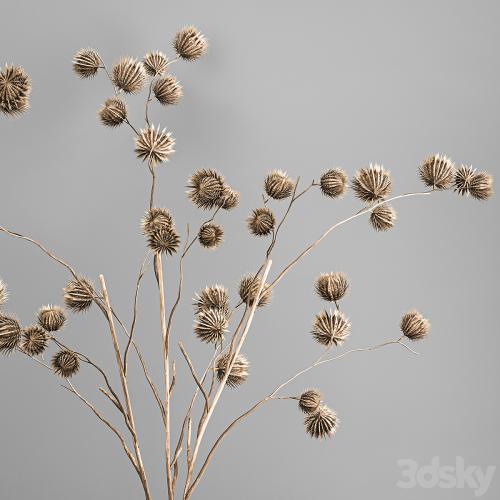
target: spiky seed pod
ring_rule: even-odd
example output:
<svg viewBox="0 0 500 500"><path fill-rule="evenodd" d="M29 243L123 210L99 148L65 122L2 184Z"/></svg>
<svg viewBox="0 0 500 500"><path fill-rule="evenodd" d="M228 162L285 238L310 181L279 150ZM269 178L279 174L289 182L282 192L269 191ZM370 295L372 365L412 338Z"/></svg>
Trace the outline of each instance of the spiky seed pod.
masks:
<svg viewBox="0 0 500 500"><path fill-rule="evenodd" d="M317 411L312 414L305 416L304 423L307 432L312 438L320 439L333 436L337 429L339 422L335 412L325 405L321 405Z"/></svg>
<svg viewBox="0 0 500 500"><path fill-rule="evenodd" d="M446 189L452 184L455 169L454 164L449 158L443 155L436 154L425 159L419 169L420 178L424 184L434 189L441 190Z"/></svg>
<svg viewBox="0 0 500 500"><path fill-rule="evenodd" d="M251 233L256 236L265 236L269 235L272 231L275 225L275 217L272 211L266 207L258 208L253 210L251 214L247 219L247 225Z"/></svg>
<svg viewBox="0 0 500 500"><path fill-rule="evenodd" d="M333 314L327 311L323 311L316 315L311 333L316 341L321 344L328 347L341 345L349 334L350 322L343 314L336 309Z"/></svg>
<svg viewBox="0 0 500 500"><path fill-rule="evenodd" d="M323 173L320 179L320 188L323 195L333 198L337 198L342 196L345 192L347 188L348 178L345 172L342 169L337 168L333 169L330 169Z"/></svg>
<svg viewBox="0 0 500 500"><path fill-rule="evenodd" d="M92 305L94 292L92 285L89 281L84 278L80 277L78 279L74 279L69 282L63 290L64 294L64 302L67 307L74 312L82 312L88 309Z"/></svg>
<svg viewBox="0 0 500 500"><path fill-rule="evenodd" d="M188 197L196 207L203 209L208 210L213 208L222 202L223 196L227 193L225 184L222 175L215 171L210 169L201 169L192 174L188 181L188 189L187 193Z"/></svg>
<svg viewBox="0 0 500 500"><path fill-rule="evenodd" d="M179 102L183 95L182 87L175 77L171 75L167 75L160 78L156 81L153 87L153 91L155 96L159 102L163 105L173 105Z"/></svg>
<svg viewBox="0 0 500 500"><path fill-rule="evenodd" d="M84 78L91 78L95 76L99 68L103 65L101 59L99 55L96 50L89 48L79 50L74 56L73 59L73 68L75 72L79 77Z"/></svg>
<svg viewBox="0 0 500 500"><path fill-rule="evenodd" d="M207 40L205 38L194 26L186 26L176 34L173 42L174 48L180 58L189 61L196 60L206 53L208 46Z"/></svg>
<svg viewBox="0 0 500 500"><path fill-rule="evenodd" d="M170 132L165 132L166 129L160 130L160 125L155 129L154 125L152 125L146 129L142 129L135 139L135 151L138 158L147 161L150 166L155 166L159 163L168 161L171 154L175 152L174 147L175 141Z"/></svg>
<svg viewBox="0 0 500 500"><path fill-rule="evenodd" d="M224 233L222 228L218 225L213 223L208 223L201 226L198 234L198 238L199 242L202 246L206 248L213 249L217 248L222 241Z"/></svg>
<svg viewBox="0 0 500 500"><path fill-rule="evenodd" d="M38 322L41 327L45 330L50 332L59 330L63 327L66 319L63 309L57 306L50 306L45 306L39 309L38 314Z"/></svg>
<svg viewBox="0 0 500 500"><path fill-rule="evenodd" d="M21 339L22 334L20 326L16 319L5 315L0 315L0 352L5 354L9 354L18 347Z"/></svg>
<svg viewBox="0 0 500 500"><path fill-rule="evenodd" d="M239 193L231 188L225 184L221 197L217 201L217 205L226 210L230 210L234 208L238 205L239 199Z"/></svg>
<svg viewBox="0 0 500 500"><path fill-rule="evenodd" d="M303 413L308 414L315 413L319 408L321 403L322 395L318 390L314 389L310 389L302 393L299 399L299 403L298 404L299 408Z"/></svg>
<svg viewBox="0 0 500 500"><path fill-rule="evenodd" d="M224 334L227 331L229 318L227 312L221 309L210 308L202 311L197 315L194 327L194 332L201 341L208 343L217 343L223 340Z"/></svg>
<svg viewBox="0 0 500 500"><path fill-rule="evenodd" d="M396 212L392 206L386 203L381 205L376 206L372 211L370 215L370 222L373 228L378 231L385 231L393 227L395 221L397 217Z"/></svg>
<svg viewBox="0 0 500 500"><path fill-rule="evenodd" d="M251 307L253 305L262 282L261 278L259 276L255 277L254 275L246 275L241 280L239 286L239 295L243 303L244 303ZM272 294L267 283L263 288L259 299L258 306L259 307L265 306L270 302Z"/></svg>
<svg viewBox="0 0 500 500"><path fill-rule="evenodd" d="M156 253L164 253L168 255L174 254L178 249L180 242L180 238L174 226L169 228L164 228L158 229L149 234L148 241L148 245L151 250Z"/></svg>
<svg viewBox="0 0 500 500"><path fill-rule="evenodd" d="M211 286L208 286L195 295L194 302L194 306L197 314L210 308L219 309L228 312L229 310L229 298L227 289L220 285L215 285Z"/></svg>
<svg viewBox="0 0 500 500"><path fill-rule="evenodd" d="M107 99L102 106L98 113L100 119L103 125L111 127L116 127L122 124L126 120L127 116L127 107L124 101L117 97L112 97Z"/></svg>
<svg viewBox="0 0 500 500"><path fill-rule="evenodd" d="M8 293L6 284L1 280L0 281L0 307L4 305L7 302L8 298Z"/></svg>
<svg viewBox="0 0 500 500"><path fill-rule="evenodd" d="M146 72L149 76L153 77L163 75L168 65L168 60L167 56L163 53L159 51L157 51L146 54L143 60L143 64Z"/></svg>
<svg viewBox="0 0 500 500"><path fill-rule="evenodd" d="M144 235L148 236L157 230L162 229L171 229L174 225L174 221L172 216L167 210L163 208L153 207L147 211L141 221L141 225L142 231Z"/></svg>
<svg viewBox="0 0 500 500"><path fill-rule="evenodd" d="M316 279L315 286L316 293L323 299L329 302L337 301L344 297L349 286L348 280L344 274L339 272L328 273L322 274Z"/></svg>
<svg viewBox="0 0 500 500"><path fill-rule="evenodd" d="M29 108L29 96L31 89L31 84L29 78L23 69L24 68L7 65L0 71L0 111L7 115L15 116L21 114Z"/></svg>
<svg viewBox="0 0 500 500"><path fill-rule="evenodd" d="M49 338L47 334L43 328L38 325L34 325L25 329L22 334L22 340L21 347L24 352L31 356L35 356L40 354L44 352L47 346Z"/></svg>
<svg viewBox="0 0 500 500"><path fill-rule="evenodd" d="M352 187L357 197L365 202L372 203L383 199L390 194L392 188L392 184L389 172L384 169L384 167L377 164L370 164L369 168L364 168L359 170L352 181Z"/></svg>
<svg viewBox="0 0 500 500"><path fill-rule="evenodd" d="M118 62L113 65L112 70L112 81L114 85L126 93L130 93L134 94L139 92L142 88L146 80L146 71L142 62L130 57L122 57Z"/></svg>
<svg viewBox="0 0 500 500"><path fill-rule="evenodd" d="M428 320L423 317L421 313L416 310L411 310L403 315L400 325L401 330L406 337L413 341L422 340L427 336L430 329L430 324Z"/></svg>
<svg viewBox="0 0 500 500"><path fill-rule="evenodd" d="M79 369L80 363L77 355L73 352L69 350L61 350L53 356L52 361L52 366L56 374L62 376L60 377L68 378L72 377Z"/></svg>
<svg viewBox="0 0 500 500"><path fill-rule="evenodd" d="M267 195L274 199L279 200L287 198L292 195L294 188L295 184L293 180L284 172L280 170L275 170L267 174L264 184L264 189Z"/></svg>
<svg viewBox="0 0 500 500"><path fill-rule="evenodd" d="M476 170L469 166L462 165L455 173L454 184L455 191L462 195L470 195L479 200L487 200L493 193L493 179L491 175L485 172L481 172L477 173Z"/></svg>
<svg viewBox="0 0 500 500"><path fill-rule="evenodd" d="M248 377L249 373L249 363L244 355L238 354L229 373L226 383L227 386L234 388L244 383ZM229 358L229 353L227 352L218 357L216 364L216 375L220 383L224 379Z"/></svg>

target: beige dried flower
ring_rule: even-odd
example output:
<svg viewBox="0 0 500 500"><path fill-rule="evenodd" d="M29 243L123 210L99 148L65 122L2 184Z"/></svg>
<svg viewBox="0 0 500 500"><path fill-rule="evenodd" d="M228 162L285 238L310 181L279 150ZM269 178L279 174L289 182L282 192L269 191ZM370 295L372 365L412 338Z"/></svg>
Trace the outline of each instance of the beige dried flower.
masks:
<svg viewBox="0 0 500 500"><path fill-rule="evenodd" d="M217 343L223 341L224 333L227 332L229 319L226 311L219 308L210 308L200 311L197 315L194 327L194 332L201 341L208 343Z"/></svg>
<svg viewBox="0 0 500 500"><path fill-rule="evenodd" d="M273 231L275 224L275 217L272 211L266 207L258 208L253 210L251 214L247 219L247 225L251 233L256 236L267 236Z"/></svg>
<svg viewBox="0 0 500 500"><path fill-rule="evenodd" d="M175 36L173 44L178 56L183 59L189 61L196 60L206 53L208 46L206 38L193 26L188 26L179 31Z"/></svg>
<svg viewBox="0 0 500 500"><path fill-rule="evenodd" d="M416 310L411 310L403 315L400 325L401 330L406 337L413 341L422 340L427 336L430 329L430 324L428 320L423 317L421 313Z"/></svg>
<svg viewBox="0 0 500 500"><path fill-rule="evenodd" d="M156 81L153 87L153 91L155 96L159 102L163 105L173 105L179 102L183 95L182 87L175 77L171 75L167 75L160 78Z"/></svg>
<svg viewBox="0 0 500 500"><path fill-rule="evenodd" d="M373 228L378 231L385 231L393 227L395 221L397 216L395 211L393 207L386 203L381 205L376 206L371 212L370 217L370 222Z"/></svg>
<svg viewBox="0 0 500 500"><path fill-rule="evenodd" d="M148 245L151 250L156 253L164 253L168 255L174 254L178 249L180 242L180 238L174 226L167 228L161 228L151 232L148 236Z"/></svg>
<svg viewBox="0 0 500 500"><path fill-rule="evenodd" d="M302 393L299 399L299 403L298 404L299 408L303 413L308 414L315 413L319 408L321 403L322 397L321 393L315 389L309 389Z"/></svg>
<svg viewBox="0 0 500 500"><path fill-rule="evenodd" d="M349 334L350 324L348 319L340 311L336 310L333 314L328 311L323 311L316 315L311 333L316 341L321 344L328 347L337 346L342 344Z"/></svg>
<svg viewBox="0 0 500 500"><path fill-rule="evenodd" d="M43 307L39 309L38 314L38 322L41 327L45 330L50 332L59 330L63 327L66 320L66 317L61 307L57 306L48 305Z"/></svg>
<svg viewBox="0 0 500 500"><path fill-rule="evenodd" d="M73 68L75 72L79 77L84 78L90 78L96 75L99 69L102 65L101 59L99 55L95 50L90 48L89 48L79 50L74 56L73 59Z"/></svg>
<svg viewBox="0 0 500 500"><path fill-rule="evenodd" d="M256 276L248 274L242 278L239 285L239 295L243 303L247 304L250 308L253 305L262 282L260 276L254 277ZM266 305L270 302L272 295L271 290L268 290L269 284L265 284L261 293L258 304L258 308Z"/></svg>
<svg viewBox="0 0 500 500"><path fill-rule="evenodd" d="M49 338L47 334L43 328L38 325L34 325L25 329L22 334L22 340L21 349L26 353L31 356L35 356L40 354L44 352L47 347L47 345Z"/></svg>
<svg viewBox="0 0 500 500"><path fill-rule="evenodd" d="M220 285L215 285L211 286L208 286L195 295L194 302L194 306L197 313L204 311L211 308L220 309L226 312L229 312L229 298L227 289Z"/></svg>
<svg viewBox="0 0 500 500"><path fill-rule="evenodd" d="M171 229L174 225L174 221L172 216L169 211L164 208L153 207L147 211L141 221L141 227L143 234L147 236L151 235L155 231L161 229Z"/></svg>
<svg viewBox="0 0 500 500"><path fill-rule="evenodd" d="M239 193L231 188L225 184L221 197L217 201L217 205L226 210L230 210L238 205L239 199Z"/></svg>
<svg viewBox="0 0 500 500"><path fill-rule="evenodd" d="M82 312L91 307L93 301L94 291L91 283L83 277L78 277L80 278L69 281L65 288L63 289L64 293L64 300L66 307L67 307L74 312Z"/></svg>
<svg viewBox="0 0 500 500"><path fill-rule="evenodd" d="M0 307L4 305L7 301L8 299L8 295L7 286L0 278Z"/></svg>
<svg viewBox="0 0 500 500"><path fill-rule="evenodd" d="M321 405L315 413L305 416L304 423L307 432L312 438L320 439L333 436L338 427L339 422L335 412L325 405Z"/></svg>
<svg viewBox="0 0 500 500"><path fill-rule="evenodd" d="M187 193L188 197L193 203L197 207L205 210L214 208L220 204L225 193L227 194L223 176L214 170L208 169L199 169L188 179L188 189Z"/></svg>
<svg viewBox="0 0 500 500"><path fill-rule="evenodd" d="M64 378L69 378L73 376L79 369L80 364L78 356L72 351L64 349L60 351L53 356L52 361L52 366L56 374Z"/></svg>
<svg viewBox="0 0 500 500"><path fill-rule="evenodd" d="M286 199L292 195L295 185L294 181L284 172L280 170L275 170L267 174L264 184L264 189L267 195L272 198L278 200Z"/></svg>
<svg viewBox="0 0 500 500"><path fill-rule="evenodd" d="M18 347L20 342L22 333L20 326L18 322L15 318L7 316L0 314L0 353L9 354Z"/></svg>
<svg viewBox="0 0 500 500"><path fill-rule="evenodd" d="M29 95L31 91L31 85L29 77L21 67L6 65L0 72L0 112L12 116L18 115L26 111L29 107Z"/></svg>
<svg viewBox="0 0 500 500"><path fill-rule="evenodd" d="M147 128L142 129L135 139L135 151L138 158L148 162L149 165L154 167L159 163L168 161L171 154L175 152L174 147L175 141L170 132L166 133L166 129L160 130L160 125L155 129L154 125L152 125Z"/></svg>
<svg viewBox="0 0 500 500"><path fill-rule="evenodd" d="M323 173L320 179L320 188L322 193L326 196L333 198L337 198L342 196L345 192L347 188L348 178L345 172L342 169L336 168L334 169L330 169Z"/></svg>
<svg viewBox="0 0 500 500"><path fill-rule="evenodd" d="M470 195L479 200L487 200L493 193L493 179L491 175L485 172L478 172L470 166L463 165L455 172L454 185L455 191L462 195Z"/></svg>
<svg viewBox="0 0 500 500"><path fill-rule="evenodd" d="M112 70L112 81L115 86L126 93L138 93L142 88L146 80L146 71L142 62L130 57L122 57L118 62L113 65Z"/></svg>
<svg viewBox="0 0 500 500"><path fill-rule="evenodd" d="M426 185L434 189L441 190L446 189L452 184L455 169L454 164L449 158L443 155L435 154L435 155L428 157L422 164L419 169L419 174L422 181Z"/></svg>
<svg viewBox="0 0 500 500"><path fill-rule="evenodd" d="M243 354L238 354L235 359L227 379L226 385L232 388L234 388L244 383L248 377L249 373L249 363ZM220 383L224 379L229 359L229 353L226 352L217 358L216 365L216 375Z"/></svg>
<svg viewBox="0 0 500 500"><path fill-rule="evenodd" d="M105 103L102 106L98 113L100 119L103 125L111 127L116 127L122 124L127 118L127 107L124 101L117 97L113 96L113 97L106 99Z"/></svg>
<svg viewBox="0 0 500 500"><path fill-rule="evenodd" d="M163 53L159 51L157 51L146 54L143 60L143 64L146 72L149 76L154 77L158 76L163 75L168 66L168 60L167 56Z"/></svg>
<svg viewBox="0 0 500 500"><path fill-rule="evenodd" d="M357 172L355 177L352 181L352 187L357 197L365 202L372 203L383 199L390 194L392 187L390 173L384 169L384 167L377 164L374 165L370 164L369 168L365 168L361 169Z"/></svg>
<svg viewBox="0 0 500 500"><path fill-rule="evenodd" d="M330 302L335 302L343 298L348 288L349 284L345 274L338 272L333 272L331 273L322 274L316 279L315 286L316 293L323 299Z"/></svg>
<svg viewBox="0 0 500 500"><path fill-rule="evenodd" d="M206 223L200 227L198 234L198 239L201 245L206 248L213 249L217 248L222 241L224 233L222 228L218 225L213 223Z"/></svg>

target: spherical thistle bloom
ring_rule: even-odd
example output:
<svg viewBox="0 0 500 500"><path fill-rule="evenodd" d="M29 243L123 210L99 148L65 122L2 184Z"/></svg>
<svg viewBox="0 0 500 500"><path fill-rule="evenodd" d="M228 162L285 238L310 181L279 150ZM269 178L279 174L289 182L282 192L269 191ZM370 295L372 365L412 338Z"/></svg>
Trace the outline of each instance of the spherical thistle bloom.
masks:
<svg viewBox="0 0 500 500"><path fill-rule="evenodd" d="M8 293L6 284L1 280L0 281L0 307L4 305L7 302L8 298Z"/></svg>
<svg viewBox="0 0 500 500"><path fill-rule="evenodd" d="M207 210L214 208L220 204L225 193L225 185L223 176L214 170L201 169L192 174L188 181L188 189L187 194L189 199L199 208Z"/></svg>
<svg viewBox="0 0 500 500"><path fill-rule="evenodd" d="M63 327L66 320L66 317L62 308L57 306L48 305L43 307L39 309L38 314L38 322L41 327L45 330L50 332L59 330Z"/></svg>
<svg viewBox="0 0 500 500"><path fill-rule="evenodd" d="M172 216L167 210L163 208L154 207L148 210L147 210L141 221L141 227L143 234L148 236L160 229L169 229L174 227L174 221Z"/></svg>
<svg viewBox="0 0 500 500"><path fill-rule="evenodd" d="M47 345L49 338L47 334L43 328L38 325L34 325L25 329L22 334L22 340L21 347L24 352L31 356L35 356L40 354L44 352L47 347Z"/></svg>
<svg viewBox="0 0 500 500"><path fill-rule="evenodd" d="M98 110L98 115L103 125L111 127L116 127L122 124L127 118L127 107L124 101L117 97L111 97L106 100L99 111Z"/></svg>
<svg viewBox="0 0 500 500"><path fill-rule="evenodd" d="M357 197L365 202L372 203L384 199L392 191L392 184L389 172L384 169L384 167L377 164L374 165L370 164L369 168L364 168L359 170L352 181L352 187Z"/></svg>
<svg viewBox="0 0 500 500"><path fill-rule="evenodd" d="M206 38L193 26L186 26L175 35L173 43L175 50L180 58L189 61L196 60L206 53L208 46Z"/></svg>
<svg viewBox="0 0 500 500"><path fill-rule="evenodd" d="M79 369L80 363L77 355L73 351L67 350L61 350L53 356L52 361L52 366L56 374L62 376L60 377L68 378L72 377Z"/></svg>
<svg viewBox="0 0 500 500"><path fill-rule="evenodd" d="M328 273L322 274L316 279L315 286L316 293L323 299L326 301L331 302L337 301L344 297L349 286L348 280L344 274L339 272Z"/></svg>
<svg viewBox="0 0 500 500"><path fill-rule="evenodd" d="M454 164L449 158L443 155L436 154L425 159L419 169L420 178L425 185L434 189L439 190L447 189L452 184L455 169Z"/></svg>
<svg viewBox="0 0 500 500"><path fill-rule="evenodd" d="M14 318L4 315L0 315L0 353L9 354L18 347L21 340L22 333L18 321Z"/></svg>
<svg viewBox="0 0 500 500"><path fill-rule="evenodd" d="M130 57L122 57L112 68L112 81L115 86L126 93L131 93L133 94L139 92L142 88L146 80L146 71L142 62Z"/></svg>
<svg viewBox="0 0 500 500"><path fill-rule="evenodd" d="M146 72L149 76L153 77L163 75L168 66L168 60L167 56L163 53L159 51L157 51L146 54L143 60L143 64Z"/></svg>
<svg viewBox="0 0 500 500"><path fill-rule="evenodd" d="M178 249L180 242L180 238L174 226L169 228L164 228L158 229L149 234L148 239L148 245L151 250L156 253L164 253L168 255L173 255Z"/></svg>
<svg viewBox="0 0 500 500"><path fill-rule="evenodd" d="M156 81L153 87L153 91L155 96L159 102L163 105L173 105L179 102L183 95L182 87L175 77L171 75L167 75L160 78Z"/></svg>
<svg viewBox="0 0 500 500"><path fill-rule="evenodd" d="M218 308L209 308L199 312L194 325L194 332L201 341L208 343L217 343L223 340L224 334L227 330L229 321L228 315L226 311Z"/></svg>
<svg viewBox="0 0 500 500"><path fill-rule="evenodd" d="M321 313L317 314L313 323L312 334L315 340L326 347L337 346L342 344L349 334L350 324L348 319L340 311L336 310L333 314L328 311L322 311Z"/></svg>
<svg viewBox="0 0 500 500"><path fill-rule="evenodd" d="M0 111L6 115L15 116L25 112L29 107L29 95L31 91L31 85L30 80L23 68L14 66L6 65L0 72Z"/></svg>
<svg viewBox="0 0 500 500"><path fill-rule="evenodd" d="M234 208L238 205L239 201L239 193L231 188L225 184L221 197L217 201L217 205L226 210L230 210Z"/></svg>
<svg viewBox="0 0 500 500"><path fill-rule="evenodd" d="M378 231L385 231L393 227L395 221L397 217L396 212L392 206L386 203L381 205L377 205L371 212L370 217L370 222L373 228Z"/></svg>
<svg viewBox="0 0 500 500"><path fill-rule="evenodd" d="M152 125L146 129L142 129L135 139L135 151L138 158L148 162L149 166L155 166L159 163L168 161L171 154L175 152L174 147L175 141L170 132L166 132L166 129L160 130L160 126L156 128Z"/></svg>
<svg viewBox="0 0 500 500"><path fill-rule="evenodd" d="M92 305L94 293L92 284L84 278L80 277L78 279L74 279L69 282L63 290L64 294L64 302L67 307L74 312L82 312L88 309Z"/></svg>
<svg viewBox="0 0 500 500"><path fill-rule="evenodd" d="M249 373L249 363L244 355L238 354L234 360L232 367L227 378L226 385L232 388L234 388L244 383L248 377ZM224 379L228 363L230 360L228 351L217 358L215 369L217 377L220 383Z"/></svg>
<svg viewBox="0 0 500 500"><path fill-rule="evenodd" d="M330 169L323 173L320 179L320 188L323 195L333 198L337 198L342 196L345 192L347 188L348 178L345 172L342 169L337 168L333 169Z"/></svg>
<svg viewBox="0 0 500 500"><path fill-rule="evenodd" d="M487 200L493 193L493 179L491 175L485 172L478 172L470 166L463 165L455 172L454 185L454 190L461 195L470 195L476 199L481 200Z"/></svg>
<svg viewBox="0 0 500 500"><path fill-rule="evenodd" d="M75 72L79 77L84 78L91 78L97 74L99 68L103 65L101 59L99 55L95 50L90 48L89 48L79 50L74 56L73 59L73 68Z"/></svg>
<svg viewBox="0 0 500 500"><path fill-rule="evenodd" d="M312 438L320 439L333 436L338 427L339 423L336 413L325 405L321 405L317 411L305 417L304 424L307 432Z"/></svg>
<svg viewBox="0 0 500 500"><path fill-rule="evenodd" d="M267 174L264 184L264 189L267 195L272 198L278 200L285 199L292 195L295 185L294 181L284 172L280 170L275 170Z"/></svg>
<svg viewBox="0 0 500 500"><path fill-rule="evenodd" d="M302 393L299 399L298 407L301 411L306 414L311 414L316 412L319 408L321 403L322 397L321 393L315 389L311 389Z"/></svg>
<svg viewBox="0 0 500 500"><path fill-rule="evenodd" d="M275 217L272 211L266 207L258 208L253 210L251 214L247 219L247 225L251 233L256 236L266 236L270 234L274 228L275 224Z"/></svg>
<svg viewBox="0 0 500 500"><path fill-rule="evenodd" d="M251 307L253 305L261 286L262 280L260 276L246 275L241 280L239 286L239 295L243 303L244 303ZM258 308L266 305L270 302L272 295L271 290L268 290L269 284L265 284L259 297Z"/></svg>
<svg viewBox="0 0 500 500"><path fill-rule="evenodd" d="M212 286L208 286L195 295L194 302L194 306L197 314L210 308L219 309L225 311L229 311L229 298L227 289L220 285L214 285Z"/></svg>
<svg viewBox="0 0 500 500"><path fill-rule="evenodd" d="M204 247L209 249L213 249L217 248L222 241L224 233L222 228L218 225L213 223L206 223L200 227L198 234L198 240L200 244Z"/></svg>
<svg viewBox="0 0 500 500"><path fill-rule="evenodd" d="M416 310L411 310L403 315L400 325L401 330L406 337L413 341L422 340L427 336L430 329L430 324L428 320L423 317L421 313Z"/></svg>

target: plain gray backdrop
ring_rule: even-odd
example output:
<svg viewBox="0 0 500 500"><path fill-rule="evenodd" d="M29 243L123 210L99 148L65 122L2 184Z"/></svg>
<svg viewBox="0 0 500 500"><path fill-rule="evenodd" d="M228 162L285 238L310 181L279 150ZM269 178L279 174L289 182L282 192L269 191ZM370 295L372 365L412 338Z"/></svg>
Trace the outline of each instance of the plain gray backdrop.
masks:
<svg viewBox="0 0 500 500"><path fill-rule="evenodd" d="M185 97L177 107L152 106L152 120L171 130L178 144L170 163L159 166L158 204L171 208L183 237L188 221L193 229L206 217L185 198L186 177L198 167L217 168L241 194L240 207L218 218L225 228L225 243L214 253L196 247L186 262L185 293L174 327L174 343L182 338L199 371L213 351L193 338L191 296L206 284L222 283L229 287L234 301L238 277L260 266L267 242L250 237L243 221L260 202L262 182L267 170L280 168L308 183L328 167L341 166L352 176L358 168L377 161L392 172L395 194L423 189L416 171L424 157L438 152L498 175L500 9L496 1L143 1L41 1L4 2L0 24L0 61L22 65L33 79L32 110L21 118L0 117L0 224L40 240L94 281L104 272L114 306L127 322L131 319L133 287L146 247L138 225L146 205L150 181L147 168L134 157L132 132L126 127L112 131L100 125L95 112L113 90L103 74L90 81L80 81L72 71L71 58L80 47L94 46L109 65L124 55L139 57L156 48L172 56L171 41L176 30L189 23L198 26L209 38L210 52L196 63L177 63L171 69L183 85ZM344 349L367 346L397 337L401 313L415 306L433 322L430 338L417 346L419 358L396 345L373 353L357 353L305 375L283 393L289 396L316 385L341 418L341 427L334 439L316 443L304 433L301 415L292 401L270 402L226 439L194 499L458 499L475 498L472 489L400 489L395 485L402 477L397 460L410 458L425 466L437 455L442 465L454 465L457 456L483 468L500 463L498 383L498 309L499 251L498 197L484 203L446 192L397 202L398 221L394 230L378 235L362 217L333 233L276 288L272 306L259 311L244 350L252 365L251 376L243 388L226 392L206 436L209 443L228 422L282 380L313 361L321 351L309 334L312 317L324 306L313 292L313 280L320 272L344 271L352 284L342 306L352 321L352 333ZM1 500L141 499L141 487L113 435L73 396L59 387L62 381L28 359L16 355L0 358L0 496ZM6 309L30 325L40 305L60 302L68 274L30 244L0 234L0 275L10 286L11 298ZM298 202L275 251L272 275L331 224L360 209L352 194L335 202L314 191ZM161 425L156 406L132 355L131 384L144 456L154 498L165 498ZM118 384L108 329L100 314L94 310L70 319L60 339L108 366ZM137 339L159 384L162 366L157 294L151 270L141 288ZM174 427L178 425L194 385L177 349L178 383L174 399ZM111 418L119 419L96 388L100 380L83 368L74 383ZM177 279L177 259L169 259L166 270L168 300L171 304ZM142 123L145 93L128 99L132 122ZM500 496L498 472L484 498Z"/></svg>

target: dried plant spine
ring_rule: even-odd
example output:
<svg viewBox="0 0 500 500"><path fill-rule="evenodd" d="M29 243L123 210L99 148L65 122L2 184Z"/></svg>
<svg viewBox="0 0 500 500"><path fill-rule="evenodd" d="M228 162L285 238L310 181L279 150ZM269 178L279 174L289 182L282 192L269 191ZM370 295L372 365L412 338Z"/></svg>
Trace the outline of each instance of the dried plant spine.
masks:
<svg viewBox="0 0 500 500"><path fill-rule="evenodd" d="M26 111L29 107L29 97L31 90L31 85L29 77L21 67L6 65L0 72L0 112L12 116L16 116Z"/></svg>
<svg viewBox="0 0 500 500"><path fill-rule="evenodd" d="M153 167L160 163L169 161L170 156L174 151L175 141L170 132L166 132L166 129L160 130L160 126L151 125L145 129L141 129L139 134L135 137L135 151L138 158L146 162Z"/></svg>
<svg viewBox="0 0 500 500"><path fill-rule="evenodd" d="M42 354L46 350L49 338L46 332L41 326L37 325L33 325L25 329L22 333L22 338L21 349L30 356L34 356Z"/></svg>
<svg viewBox="0 0 500 500"><path fill-rule="evenodd" d="M70 281L63 290L64 294L64 302L67 308L77 313L85 311L91 307L93 301L94 293L92 284L86 279L82 277Z"/></svg>
<svg viewBox="0 0 500 500"><path fill-rule="evenodd" d="M208 46L207 40L195 26L187 26L178 32L175 36L173 44L176 51L179 57L185 60L190 61L198 59L206 53Z"/></svg>
<svg viewBox="0 0 500 500"><path fill-rule="evenodd" d="M55 373L60 376L64 378L70 378L79 370L80 364L77 354L70 350L65 349L58 352L53 356L52 361L52 367Z"/></svg>
<svg viewBox="0 0 500 500"><path fill-rule="evenodd" d="M226 383L228 386L234 388L239 386L247 380L249 373L249 363L244 355L238 354L234 360L233 365L228 376ZM218 357L216 363L216 375L220 383L224 379L227 367L230 360L230 353L226 352Z"/></svg>
<svg viewBox="0 0 500 500"><path fill-rule="evenodd" d="M73 68L75 72L79 77L84 78L91 78L95 76L102 65L101 59L98 53L93 49L89 48L79 50L74 56L73 59Z"/></svg>
<svg viewBox="0 0 500 500"><path fill-rule="evenodd" d="M127 118L127 107L124 101L118 97L114 96L106 100L101 108L98 113L100 119L103 125L111 127L116 127L122 124Z"/></svg>
<svg viewBox="0 0 500 500"><path fill-rule="evenodd" d="M142 62L130 57L122 57L118 62L113 65L112 70L112 81L115 86L124 92L133 94L137 93L142 89L147 77L146 71Z"/></svg>
<svg viewBox="0 0 500 500"><path fill-rule="evenodd" d="M430 324L428 320L423 317L421 313L416 310L411 310L403 315L400 325L401 330L404 335L412 341L416 341L424 339L428 335L430 328Z"/></svg>
<svg viewBox="0 0 500 500"><path fill-rule="evenodd" d="M280 170L274 170L267 175L265 179L264 185L264 189L267 195L272 198L276 200L280 200L285 199L291 196L293 192L295 185L294 181L284 172Z"/></svg>
<svg viewBox="0 0 500 500"><path fill-rule="evenodd" d="M222 228L218 224L210 223L206 223L200 227L198 234L198 240L201 245L206 248L210 249L214 249L218 247L222 241L224 233Z"/></svg>
<svg viewBox="0 0 500 500"><path fill-rule="evenodd" d="M313 323L312 332L313 338L319 343L327 347L337 346L342 344L349 334L350 324L348 319L338 310L336 310L332 313L328 311L323 311L317 314Z"/></svg>
<svg viewBox="0 0 500 500"><path fill-rule="evenodd" d="M327 406L322 404L317 411L305 417L304 424L307 432L312 438L321 439L333 436L338 427L338 419L336 413Z"/></svg>
<svg viewBox="0 0 500 500"><path fill-rule="evenodd" d="M392 206L386 203L376 206L371 212L369 220L373 228L378 231L387 231L393 227L397 216L396 212Z"/></svg>
<svg viewBox="0 0 500 500"><path fill-rule="evenodd" d="M392 184L389 172L384 169L384 167L377 164L370 164L369 168L363 168L358 171L352 181L352 188L356 196L363 201L369 203L373 203L382 200L392 192Z"/></svg>
<svg viewBox="0 0 500 500"><path fill-rule="evenodd" d="M173 105L178 103L181 99L183 95L182 87L175 77L171 75L167 75L160 78L158 78L153 87L153 92L158 101L163 105Z"/></svg>
<svg viewBox="0 0 500 500"><path fill-rule="evenodd" d="M300 395L298 404L299 408L302 412L306 414L310 414L315 413L319 409L321 402L322 398L322 394L318 390L314 389L309 389L304 392Z"/></svg>
<svg viewBox="0 0 500 500"><path fill-rule="evenodd" d="M441 190L449 188L453 180L455 169L453 162L447 157L443 155L435 154L435 155L428 157L422 164L419 169L419 174L422 181L425 185L432 188L432 189Z"/></svg>
<svg viewBox="0 0 500 500"><path fill-rule="evenodd" d="M348 184L348 178L346 174L343 170L339 168L330 169L323 173L320 179L320 187L322 194L328 197L333 198L338 198L342 196L345 192L347 188Z"/></svg>
<svg viewBox="0 0 500 500"><path fill-rule="evenodd" d="M49 332L53 332L58 331L64 326L66 319L63 309L58 306L47 305L39 309L38 314L38 322L41 327L45 330Z"/></svg>
<svg viewBox="0 0 500 500"><path fill-rule="evenodd" d="M316 279L315 286L316 293L324 300L330 302L336 302L344 297L349 286L349 282L344 274L339 272L334 272L330 273L326 273L322 274Z"/></svg>
<svg viewBox="0 0 500 500"><path fill-rule="evenodd" d="M15 318L1 314L0 315L0 353L9 354L18 347L21 340L22 332L19 323Z"/></svg>
<svg viewBox="0 0 500 500"><path fill-rule="evenodd" d="M251 233L256 236L267 236L272 233L275 226L275 218L274 214L270 209L266 207L254 209L250 215L247 219L247 226Z"/></svg>
<svg viewBox="0 0 500 500"><path fill-rule="evenodd" d="M164 52L156 51L146 54L143 60L143 64L146 72L149 76L153 77L160 76L164 74L168 66L168 59Z"/></svg>

